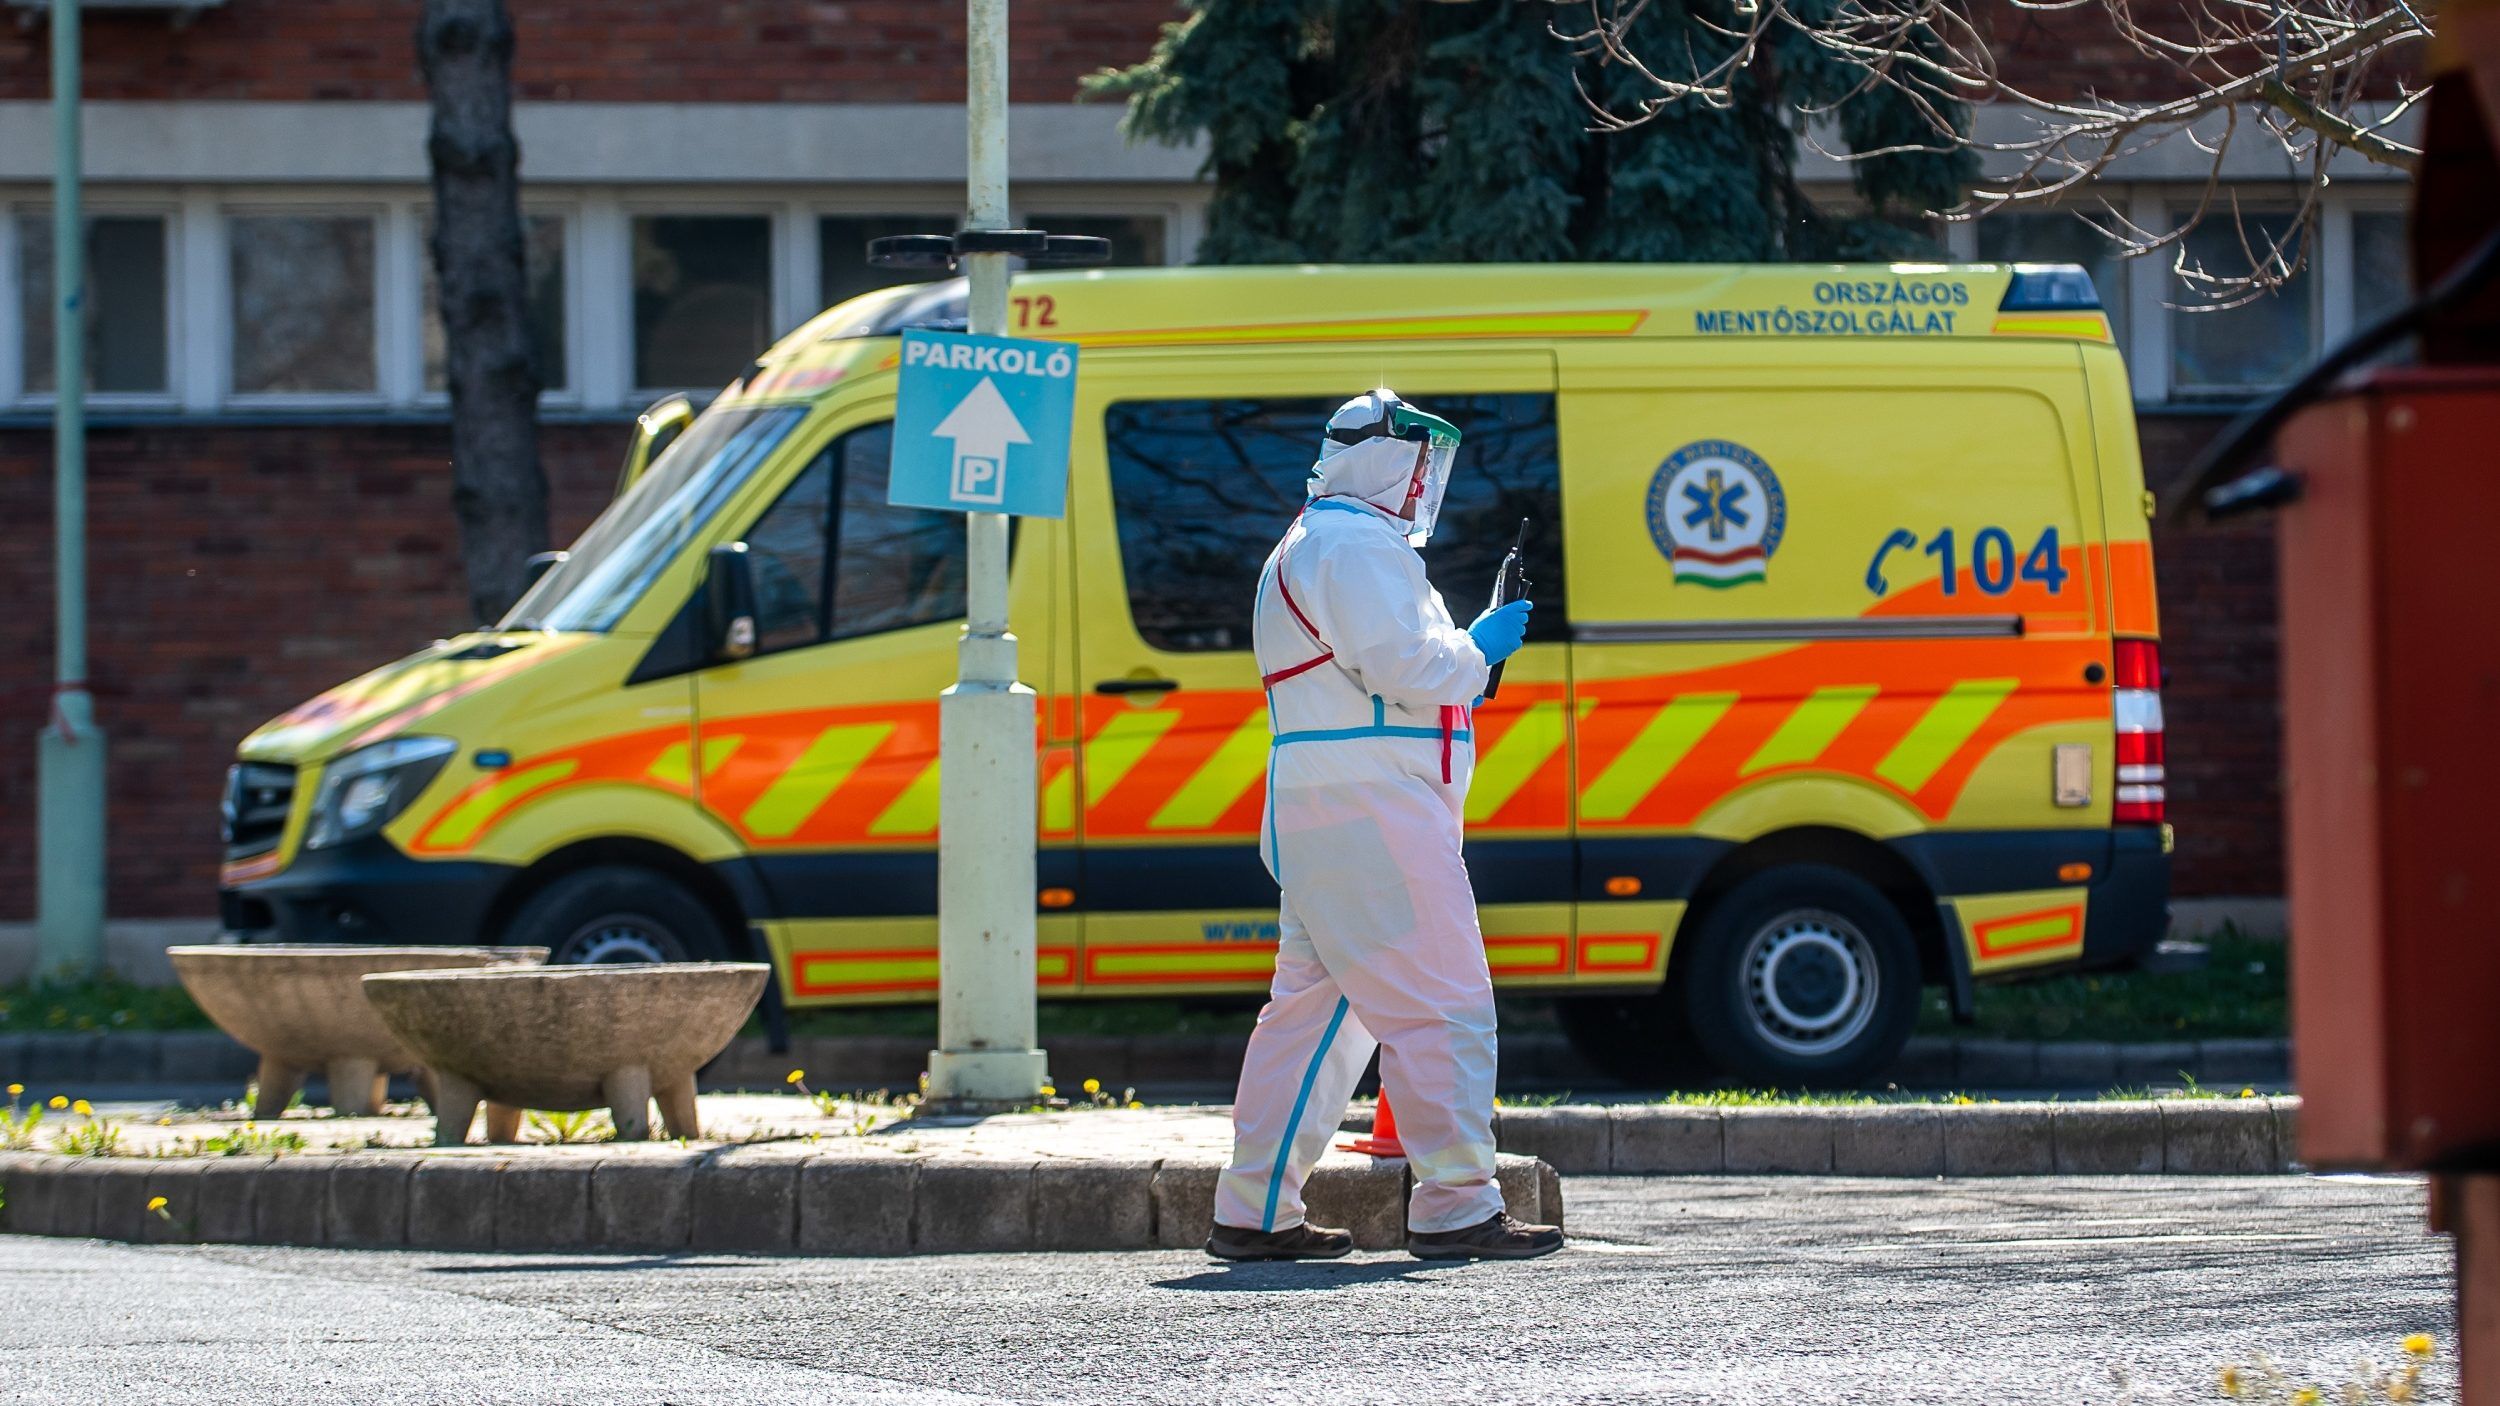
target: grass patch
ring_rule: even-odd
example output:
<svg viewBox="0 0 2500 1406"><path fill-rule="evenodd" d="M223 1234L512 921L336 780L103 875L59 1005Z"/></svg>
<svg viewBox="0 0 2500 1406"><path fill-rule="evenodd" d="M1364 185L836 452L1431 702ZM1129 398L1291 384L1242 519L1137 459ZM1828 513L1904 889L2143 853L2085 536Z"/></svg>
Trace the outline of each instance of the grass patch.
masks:
<svg viewBox="0 0 2500 1406"><path fill-rule="evenodd" d="M20 983L0 988L0 1033L71 1033L126 1030L183 1030L212 1028L212 1024L180 986L157 988L139 986L114 976L102 976L74 981Z"/></svg>
<svg viewBox="0 0 2500 1406"><path fill-rule="evenodd" d="M2229 929L2210 940L2211 959L2204 971L2180 973L2098 973L1979 988L1975 1029L1953 1025L1945 993L1931 990L1926 996L1917 1032L1932 1035L1973 1034L1996 1038L2035 1040L2102 1040L2138 1042L2218 1038L2278 1037L2287 1033L2286 950L2283 943L2251 939Z"/></svg>

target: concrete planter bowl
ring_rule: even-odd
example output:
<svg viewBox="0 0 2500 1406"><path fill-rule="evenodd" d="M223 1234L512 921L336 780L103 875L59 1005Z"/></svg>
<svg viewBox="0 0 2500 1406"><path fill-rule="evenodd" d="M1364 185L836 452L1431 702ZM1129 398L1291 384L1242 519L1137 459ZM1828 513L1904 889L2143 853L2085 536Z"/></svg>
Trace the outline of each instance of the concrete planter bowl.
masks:
<svg viewBox="0 0 2500 1406"><path fill-rule="evenodd" d="M609 1108L618 1140L647 1139L653 1099L670 1136L698 1137L695 1073L733 1039L764 990L770 967L749 962L595 965L378 973L364 979L364 994L391 1031L433 1069L438 1087L436 1146L463 1144L478 1104L486 1104L488 1141L516 1142L522 1109L573 1111Z"/></svg>
<svg viewBox="0 0 2500 1406"><path fill-rule="evenodd" d="M204 1012L230 1036L260 1056L253 1113L260 1120L278 1117L312 1071L325 1072L334 1109L348 1116L370 1115L379 1107L389 1073L415 1072L423 1089L430 1083L420 1057L395 1038L363 996L362 978L370 973L439 968L487 968L542 964L547 948L316 945L174 946L167 953L180 981Z"/></svg>

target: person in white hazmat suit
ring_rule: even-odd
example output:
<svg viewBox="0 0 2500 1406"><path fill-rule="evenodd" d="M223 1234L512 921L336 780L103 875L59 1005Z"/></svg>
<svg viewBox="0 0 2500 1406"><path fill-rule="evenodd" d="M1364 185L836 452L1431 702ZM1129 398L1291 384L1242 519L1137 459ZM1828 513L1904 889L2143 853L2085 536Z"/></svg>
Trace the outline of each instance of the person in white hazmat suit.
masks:
<svg viewBox="0 0 2500 1406"><path fill-rule="evenodd" d="M1407 1248L1425 1258L1528 1258L1560 1247L1562 1231L1510 1219L1494 1175L1495 1005L1462 847L1462 813L1473 764L1471 713L1494 665L1523 644L1529 603L1507 603L1460 630L1426 577L1417 549L1431 536L1461 434L1383 388L1349 401L1330 418L1303 510L1266 562L1257 587L1253 633L1273 734L1262 836L1262 855L1281 888L1281 944L1270 996L1250 1041L1236 1099L1234 1154L1218 1185L1209 1253L1233 1260L1335 1258L1353 1248L1349 1233L1306 1224L1300 1188L1337 1129L1356 1083L1375 1049L1414 1177Z"/></svg>

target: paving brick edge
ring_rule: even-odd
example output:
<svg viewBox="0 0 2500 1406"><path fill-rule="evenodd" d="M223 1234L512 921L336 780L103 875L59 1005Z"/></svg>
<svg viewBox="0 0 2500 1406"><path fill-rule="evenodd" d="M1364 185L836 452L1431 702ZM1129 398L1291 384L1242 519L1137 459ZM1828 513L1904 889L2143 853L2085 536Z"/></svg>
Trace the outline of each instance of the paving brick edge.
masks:
<svg viewBox="0 0 2500 1406"><path fill-rule="evenodd" d="M673 1156L400 1152L215 1159L99 1158L0 1152L0 1232L154 1243L227 1243L374 1249L848 1255L1196 1249L1207 1235L1219 1166L1211 1160L885 1159L815 1155L768 1143ZM1352 1229L1364 1249L1401 1247L1409 1178L1405 1162L1325 1162L1305 1186L1312 1219ZM1501 1156L1497 1168L1508 1209L1522 1218L1564 1221L1560 1176L1535 1158ZM168 1204L162 1217L147 1208L160 1195Z"/></svg>
<svg viewBox="0 0 2500 1406"><path fill-rule="evenodd" d="M2297 1170L2299 1098L2288 1096L2189 1100L1727 1107L1590 1105L1500 1109L1496 1118L1497 1145L1503 1153L1536 1157L1563 1174L1711 1175L1784 1173L1900 1177L2132 1174L2211 1175L2280 1173Z"/></svg>
<svg viewBox="0 0 2500 1406"><path fill-rule="evenodd" d="M1884 1078L1903 1087L1948 1088L2105 1087L2176 1080L2183 1073L2212 1084L2282 1083L2290 1076L2287 1039L2229 1039L2129 1044L2089 1041L2050 1042L1931 1037L1912 1040ZM119 1083L209 1083L248 1080L256 1068L255 1056L219 1031L0 1034L0 1077L46 1091ZM789 1069L804 1068L816 1088L909 1087L925 1066L929 1041L903 1036L813 1036L796 1039L790 1052L775 1054L760 1037L738 1039L706 1072L707 1086L778 1088ZM1115 1086L1137 1081L1226 1085L1238 1078L1246 1035L1061 1036L1046 1042L1054 1071L1065 1081L1093 1077ZM1502 1038L1500 1077L1507 1086L1523 1082L1607 1084L1559 1035L1535 1030Z"/></svg>

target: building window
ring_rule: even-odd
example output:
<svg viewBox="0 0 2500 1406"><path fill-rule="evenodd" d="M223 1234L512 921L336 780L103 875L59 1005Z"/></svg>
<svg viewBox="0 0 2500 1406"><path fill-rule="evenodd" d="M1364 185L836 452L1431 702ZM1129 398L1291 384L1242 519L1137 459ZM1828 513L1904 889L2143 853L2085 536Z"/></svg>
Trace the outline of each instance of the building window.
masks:
<svg viewBox="0 0 2500 1406"><path fill-rule="evenodd" d="M637 216L632 222L635 386L649 389L711 388L735 378L772 340L771 220L763 216Z"/></svg>
<svg viewBox="0 0 2500 1406"><path fill-rule="evenodd" d="M2115 343L2123 350L2129 346L2125 276L2115 243L2106 235L2071 213L2043 211L1995 214L1976 222L1976 255L1981 262L2079 264L2089 273L2112 330Z"/></svg>
<svg viewBox="0 0 2500 1406"><path fill-rule="evenodd" d="M2185 397L2246 396L2286 383L2308 362L2315 341L2314 250L2311 262L2284 284L2237 307L2198 311L2198 300L2209 295L2201 287L2173 282L2173 301L2182 306L2170 318L2173 393ZM2215 211L2185 235L2182 254L2186 264L2223 277L2246 273L2252 250L2260 252L2290 231L2289 214Z"/></svg>
<svg viewBox="0 0 2500 1406"><path fill-rule="evenodd" d="M545 390L559 393L568 388L568 348L565 315L565 221L556 215L525 215L523 232L527 310L533 365ZM447 348L439 308L439 286L432 253L432 220L430 214L423 221L419 254L422 271L421 310L424 390L440 394L447 389Z"/></svg>
<svg viewBox="0 0 2500 1406"><path fill-rule="evenodd" d="M86 221L84 331L87 388L96 393L163 394L169 391L167 336L167 221L158 216L106 215ZM17 217L23 379L26 391L44 394L55 390L53 226L50 210L26 210Z"/></svg>
<svg viewBox="0 0 2500 1406"><path fill-rule="evenodd" d="M1034 213L1027 216L1030 225L1051 234L1096 236L1108 239L1113 247L1109 267L1157 267L1167 263L1165 220L1158 216L1116 216Z"/></svg>
<svg viewBox="0 0 2500 1406"><path fill-rule="evenodd" d="M232 389L239 393L370 393L376 390L375 221L365 216L259 214L229 218Z"/></svg>
<svg viewBox="0 0 2500 1406"><path fill-rule="evenodd" d="M1149 647L1170 652L1242 650L1251 647L1251 610L1260 564L1302 506L1319 429L1339 402L1327 399L1138 401L1113 404L1105 414L1105 432L1121 555L1134 625ZM1567 639L1555 406L1551 395L1421 396L1421 406L1458 424L1465 441L1424 566L1454 613L1473 618L1524 518L1533 521L1524 563L1539 605L1530 638Z"/></svg>
<svg viewBox="0 0 2500 1406"><path fill-rule="evenodd" d="M821 217L818 224L820 294L823 307L829 308L864 293L899 284L927 282L948 276L944 269L885 269L868 265L866 249L872 239L901 234L952 234L958 225L953 217L941 215L845 215Z"/></svg>
<svg viewBox="0 0 2500 1406"><path fill-rule="evenodd" d="M2372 324L2405 306L2412 298L2411 253L2404 212L2392 210L2357 210L2351 217L2353 277L2353 321L2356 329Z"/></svg>

